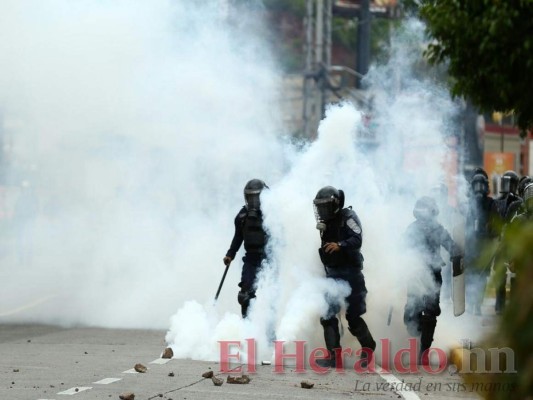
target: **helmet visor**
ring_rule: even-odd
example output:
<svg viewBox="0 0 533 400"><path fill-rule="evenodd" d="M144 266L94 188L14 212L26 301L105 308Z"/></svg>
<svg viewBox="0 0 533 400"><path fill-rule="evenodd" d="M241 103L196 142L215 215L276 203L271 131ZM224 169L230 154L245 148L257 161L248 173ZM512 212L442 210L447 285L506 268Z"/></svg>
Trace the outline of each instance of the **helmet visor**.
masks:
<svg viewBox="0 0 533 400"><path fill-rule="evenodd" d="M481 180L477 180L473 182L472 183L472 189L475 195L476 194L484 194L488 193L488 188L487 183Z"/></svg>
<svg viewBox="0 0 533 400"><path fill-rule="evenodd" d="M245 193L244 198L245 196L245 200L246 206L249 210L259 210L260 208L260 191L257 191L253 193Z"/></svg>
<svg viewBox="0 0 533 400"><path fill-rule="evenodd" d="M511 190L511 177L507 176L503 176L501 179L501 185L500 192L503 193L509 193Z"/></svg>
<svg viewBox="0 0 533 400"><path fill-rule="evenodd" d="M526 187L524 191L524 201L526 209L529 213L533 212L533 183L529 183Z"/></svg>
<svg viewBox="0 0 533 400"><path fill-rule="evenodd" d="M338 204L330 198L326 199L315 199L313 202L315 211L315 215L318 221L327 221L333 219L335 215L338 210Z"/></svg>

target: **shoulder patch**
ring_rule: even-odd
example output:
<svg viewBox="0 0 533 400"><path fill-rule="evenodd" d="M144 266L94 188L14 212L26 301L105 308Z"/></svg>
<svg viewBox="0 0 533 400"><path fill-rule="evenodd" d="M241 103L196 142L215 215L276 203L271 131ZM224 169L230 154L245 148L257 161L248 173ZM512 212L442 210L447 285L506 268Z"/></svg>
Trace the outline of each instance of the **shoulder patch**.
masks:
<svg viewBox="0 0 533 400"><path fill-rule="evenodd" d="M348 227L352 230L357 234L361 234L362 231L360 226L359 225L353 218L349 218L346 223Z"/></svg>

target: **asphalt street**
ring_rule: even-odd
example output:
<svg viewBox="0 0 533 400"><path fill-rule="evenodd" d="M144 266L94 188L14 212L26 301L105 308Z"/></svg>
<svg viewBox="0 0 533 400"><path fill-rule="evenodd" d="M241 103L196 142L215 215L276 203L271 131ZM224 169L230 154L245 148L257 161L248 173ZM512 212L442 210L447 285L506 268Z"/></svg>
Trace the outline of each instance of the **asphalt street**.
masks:
<svg viewBox="0 0 533 400"><path fill-rule="evenodd" d="M273 399L287 398L318 399L326 398L331 399L361 398L370 399L425 399L478 398L476 394L461 386L461 379L447 370L438 376L424 373L395 376L391 374L356 374L352 369L340 374L335 372L319 375L311 371L303 374L296 373L289 369L283 374L275 373L272 365L257 366L257 373L250 375L250 384L228 384L225 380L228 374L221 374L219 363L178 359L165 360L160 358L165 346L165 331L143 330L124 330L80 327L69 328L41 325L4 325L0 326L0 352L2 356L0 364L0 399L22 399L26 400L51 399L64 399L74 395L76 399L118 399L121 393L133 392L136 399ZM211 379L202 378L202 374L210 370L225 381L222 386L215 386ZM138 362L148 367L147 373L136 373L132 370ZM302 380L315 384L312 389L300 388Z"/></svg>

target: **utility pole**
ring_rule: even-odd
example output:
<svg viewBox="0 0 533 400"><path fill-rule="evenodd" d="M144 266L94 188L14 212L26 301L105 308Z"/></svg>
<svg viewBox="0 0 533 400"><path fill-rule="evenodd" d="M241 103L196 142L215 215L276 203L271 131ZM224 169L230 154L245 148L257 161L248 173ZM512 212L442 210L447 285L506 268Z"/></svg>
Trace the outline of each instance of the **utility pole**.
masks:
<svg viewBox="0 0 533 400"><path fill-rule="evenodd" d="M370 0L361 0L358 18L357 33L356 71L363 76L367 74L369 68L370 56L370 31L371 23ZM357 77L356 86L358 89L362 89L362 79Z"/></svg>
<svg viewBox="0 0 533 400"><path fill-rule="evenodd" d="M306 61L304 77L304 105L303 109L304 131L305 137L310 139L316 137L316 132L319 122L324 116L328 93L327 83L331 60L331 40L332 0L306 0L306 16L305 20L306 30Z"/></svg>

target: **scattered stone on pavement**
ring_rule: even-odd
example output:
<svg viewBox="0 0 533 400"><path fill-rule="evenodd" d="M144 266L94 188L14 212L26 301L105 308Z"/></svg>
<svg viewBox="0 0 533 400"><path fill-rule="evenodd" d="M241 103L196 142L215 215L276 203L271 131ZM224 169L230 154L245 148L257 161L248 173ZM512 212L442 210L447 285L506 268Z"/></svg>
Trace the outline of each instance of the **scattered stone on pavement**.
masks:
<svg viewBox="0 0 533 400"><path fill-rule="evenodd" d="M139 363L135 365L134 368L136 372L143 373L147 372L147 367L146 367L142 364Z"/></svg>
<svg viewBox="0 0 533 400"><path fill-rule="evenodd" d="M169 372L168 376L170 377L174 377L175 376L174 372Z"/></svg>
<svg viewBox="0 0 533 400"><path fill-rule="evenodd" d="M165 359L169 359L173 358L173 352L172 348L168 347L163 351L161 358Z"/></svg>
<svg viewBox="0 0 533 400"><path fill-rule="evenodd" d="M136 395L132 392L125 392L121 394L120 393L119 398L122 400L134 400L135 396Z"/></svg>
<svg viewBox="0 0 533 400"><path fill-rule="evenodd" d="M251 380L248 375L243 375L240 377L234 377L228 376L227 379L227 383L234 384L248 384Z"/></svg>
<svg viewBox="0 0 533 400"><path fill-rule="evenodd" d="M221 386L223 384L223 380L215 377L214 376L211 378L214 385L217 386Z"/></svg>
<svg viewBox="0 0 533 400"><path fill-rule="evenodd" d="M313 383L306 381L302 381L301 384L301 388L308 389L310 389L314 387L314 383Z"/></svg>
<svg viewBox="0 0 533 400"><path fill-rule="evenodd" d="M208 371L202 374L203 379L204 378L212 378L214 375L213 371Z"/></svg>

